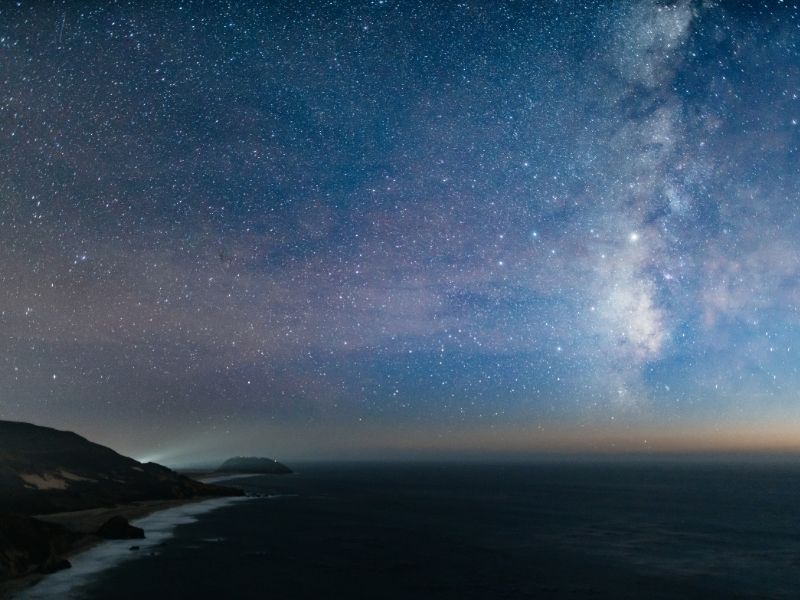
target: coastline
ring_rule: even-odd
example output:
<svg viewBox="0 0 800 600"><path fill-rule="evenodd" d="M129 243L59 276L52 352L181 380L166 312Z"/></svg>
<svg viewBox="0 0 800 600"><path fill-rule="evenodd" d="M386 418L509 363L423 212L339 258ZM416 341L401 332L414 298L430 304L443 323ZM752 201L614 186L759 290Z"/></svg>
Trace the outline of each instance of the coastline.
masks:
<svg viewBox="0 0 800 600"><path fill-rule="evenodd" d="M127 559L132 559L139 555L130 548L135 546L145 551L161 543L170 536L175 526L193 521L195 516L248 498L244 496L229 496L217 497L199 496L193 498L143 501L130 504L35 516L39 520L61 525L82 536L60 557L67 559L73 564L71 568L48 574L33 573L16 579L0 583L0 598L25 598L68 597L69 590L80 584L80 579L103 570ZM122 540L106 540L93 534L103 523L114 516L122 516L134 525L145 530L146 539Z"/></svg>
<svg viewBox="0 0 800 600"><path fill-rule="evenodd" d="M62 525L77 533L91 535L106 521L115 516L121 516L130 521L142 518L155 512L187 504L191 504L208 500L210 497L197 497L193 498L143 501L111 507L104 507L67 512L33 516L37 519ZM99 542L105 541L98 537Z"/></svg>

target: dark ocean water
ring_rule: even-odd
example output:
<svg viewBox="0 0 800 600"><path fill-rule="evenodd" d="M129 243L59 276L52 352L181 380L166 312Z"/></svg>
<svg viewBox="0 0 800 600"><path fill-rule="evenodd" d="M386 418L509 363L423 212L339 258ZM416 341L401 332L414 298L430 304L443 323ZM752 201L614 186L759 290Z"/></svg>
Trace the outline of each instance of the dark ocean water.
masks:
<svg viewBox="0 0 800 600"><path fill-rule="evenodd" d="M250 492L272 496L221 507L175 529L174 536L135 558L92 577L75 597L132 599L165 598L460 598L800 598L800 467L787 465L613 464L517 466L353 465L305 466L294 476L246 478L235 482Z"/></svg>

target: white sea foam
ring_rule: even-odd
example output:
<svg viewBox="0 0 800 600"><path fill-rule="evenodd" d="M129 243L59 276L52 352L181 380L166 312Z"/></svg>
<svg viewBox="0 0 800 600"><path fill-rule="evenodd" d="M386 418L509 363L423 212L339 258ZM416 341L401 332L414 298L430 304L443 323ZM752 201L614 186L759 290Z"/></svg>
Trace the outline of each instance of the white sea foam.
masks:
<svg viewBox="0 0 800 600"><path fill-rule="evenodd" d="M28 600L81 598L83 589L96 574L126 561L157 553L157 546L172 536L177 526L197 521L197 516L231 504L250 499L246 497L231 497L212 499L163 510L131 522L145 531L146 538L141 540L117 540L104 542L71 558L72 568L49 575L29 589L20 592L13 597ZM138 552L130 550L131 546L139 546Z"/></svg>

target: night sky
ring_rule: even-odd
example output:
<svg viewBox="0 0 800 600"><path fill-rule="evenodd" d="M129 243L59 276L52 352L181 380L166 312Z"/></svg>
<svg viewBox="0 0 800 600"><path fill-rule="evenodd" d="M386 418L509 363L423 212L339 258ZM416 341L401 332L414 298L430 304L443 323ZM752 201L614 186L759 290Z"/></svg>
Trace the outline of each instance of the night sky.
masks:
<svg viewBox="0 0 800 600"><path fill-rule="evenodd" d="M431 1L316 2L170 2L1 2L0 18L0 417L71 429L131 455L173 463L224 453L263 453L288 458L526 455L547 452L800 448L800 11L795 0L755 2Z"/></svg>

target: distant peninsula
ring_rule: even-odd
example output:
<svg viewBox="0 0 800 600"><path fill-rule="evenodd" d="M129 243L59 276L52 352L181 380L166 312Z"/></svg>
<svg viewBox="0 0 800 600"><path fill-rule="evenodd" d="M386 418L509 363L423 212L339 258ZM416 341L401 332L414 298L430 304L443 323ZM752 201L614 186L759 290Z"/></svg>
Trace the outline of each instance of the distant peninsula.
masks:
<svg viewBox="0 0 800 600"><path fill-rule="evenodd" d="M3 582L33 574L39 574L70 567L65 557L75 550L105 538L140 537L139 531L127 524L127 520L172 504L210 497L244 495L239 489L201 483L155 463L141 463L73 433L25 423L0 420L0 596L3 596Z"/></svg>
<svg viewBox="0 0 800 600"><path fill-rule="evenodd" d="M275 459L262 457L235 457L227 460L214 472L218 474L271 474L280 475L293 473L292 469L283 464Z"/></svg>

